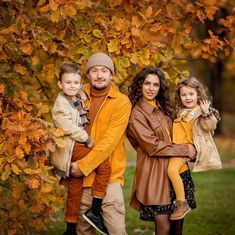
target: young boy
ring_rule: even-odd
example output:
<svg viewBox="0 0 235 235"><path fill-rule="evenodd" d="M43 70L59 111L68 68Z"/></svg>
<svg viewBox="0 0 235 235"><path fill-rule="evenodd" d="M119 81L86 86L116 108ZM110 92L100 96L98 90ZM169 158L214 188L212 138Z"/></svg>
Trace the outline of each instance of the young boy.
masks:
<svg viewBox="0 0 235 235"><path fill-rule="evenodd" d="M67 229L64 233L64 235L76 235L76 227L82 192L83 181L83 177L75 177L70 174L70 163L81 159L82 155L74 157L72 153L75 142L78 142L84 146L86 152L89 152L93 145L93 140L89 135L85 128L88 123L87 115L88 113L84 106L84 102L86 99L86 93L81 89L82 83L81 73L78 65L71 62L64 62L60 68L58 86L62 91L58 96L52 109L52 117L56 127L63 129L65 132L65 138L66 146L63 148L56 148L56 150L52 157L52 164L55 168L56 175L60 178L66 178L66 182L68 189L65 218L67 225ZM102 200L105 195L106 187L102 187L108 185L111 172L111 167L107 159L96 170L96 176L102 181L102 186L94 183L92 190L93 199L92 206L90 210L99 222L99 226L95 228L103 234L108 234L107 230L103 222L101 211Z"/></svg>

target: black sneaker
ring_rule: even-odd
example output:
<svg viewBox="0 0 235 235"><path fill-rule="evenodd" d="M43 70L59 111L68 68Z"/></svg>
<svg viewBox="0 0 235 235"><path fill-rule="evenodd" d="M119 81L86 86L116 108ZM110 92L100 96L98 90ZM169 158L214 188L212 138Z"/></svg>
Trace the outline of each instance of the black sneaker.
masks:
<svg viewBox="0 0 235 235"><path fill-rule="evenodd" d="M108 231L104 224L103 219L101 215L101 214L98 216L96 216L93 214L91 209L90 209L86 211L85 214L82 215L85 220L90 224L97 230L102 234L107 235L108 235Z"/></svg>

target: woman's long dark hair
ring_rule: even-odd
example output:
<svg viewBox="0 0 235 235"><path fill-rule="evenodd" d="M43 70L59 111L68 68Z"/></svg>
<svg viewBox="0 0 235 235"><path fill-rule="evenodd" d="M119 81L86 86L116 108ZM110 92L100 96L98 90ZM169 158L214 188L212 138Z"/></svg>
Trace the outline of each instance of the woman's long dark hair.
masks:
<svg viewBox="0 0 235 235"><path fill-rule="evenodd" d="M138 101L139 101L143 98L142 89L143 84L146 78L149 74L154 74L158 76L160 80L160 88L158 93L156 97L155 98L159 103L163 109L164 113L172 117L172 111L173 111L170 103L169 94L169 89L168 82L161 70L155 67L149 67L142 69L135 77L132 83L128 88L129 92L129 98L132 104L133 108Z"/></svg>

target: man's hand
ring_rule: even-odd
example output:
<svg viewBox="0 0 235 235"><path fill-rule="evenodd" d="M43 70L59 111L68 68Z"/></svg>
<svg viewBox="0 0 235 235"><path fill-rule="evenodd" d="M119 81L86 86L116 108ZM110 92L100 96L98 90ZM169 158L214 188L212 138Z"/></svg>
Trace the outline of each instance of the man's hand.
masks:
<svg viewBox="0 0 235 235"><path fill-rule="evenodd" d="M92 148L94 146L94 142L92 138L89 144L87 144L88 149L89 148Z"/></svg>
<svg viewBox="0 0 235 235"><path fill-rule="evenodd" d="M78 166L77 162L71 162L70 167L70 174L75 177L79 177L83 176L83 173Z"/></svg>

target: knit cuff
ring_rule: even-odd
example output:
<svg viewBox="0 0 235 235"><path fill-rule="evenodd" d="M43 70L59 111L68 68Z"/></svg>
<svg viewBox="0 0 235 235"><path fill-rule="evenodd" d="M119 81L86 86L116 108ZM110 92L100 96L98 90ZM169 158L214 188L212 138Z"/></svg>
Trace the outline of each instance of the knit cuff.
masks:
<svg viewBox="0 0 235 235"><path fill-rule="evenodd" d="M91 143L91 137L88 137L88 138L85 143L86 147L87 146Z"/></svg>
<svg viewBox="0 0 235 235"><path fill-rule="evenodd" d="M202 117L205 118L206 118L212 115L213 111L212 113L212 109L209 109L209 113L205 115L206 114L202 113Z"/></svg>

